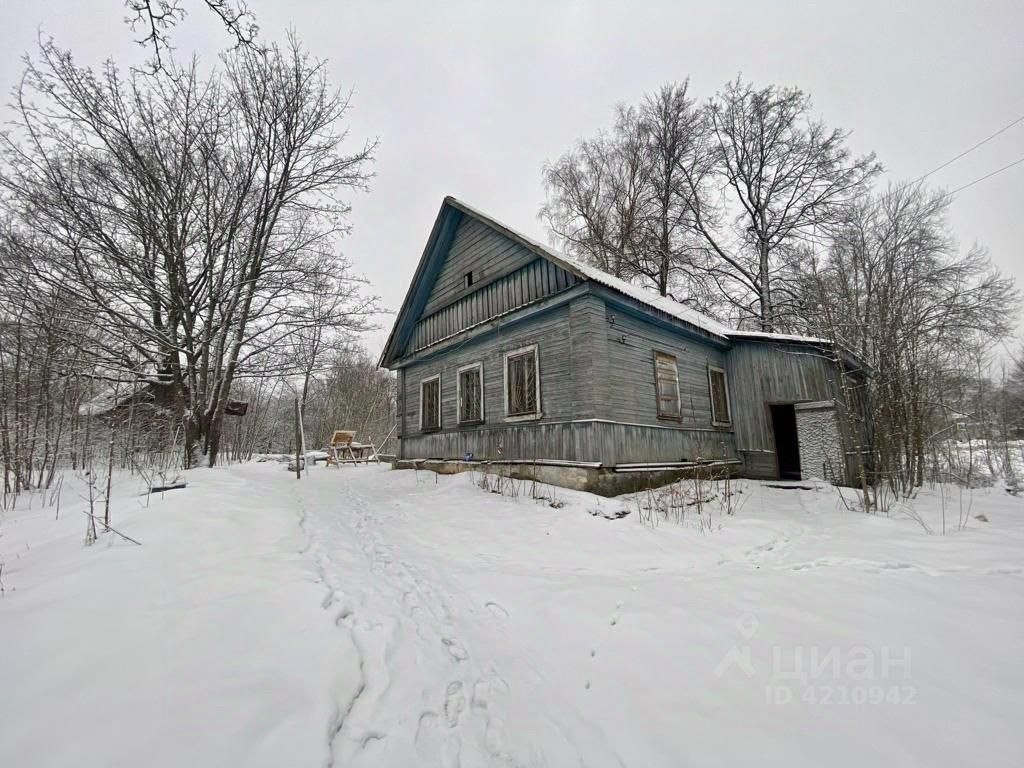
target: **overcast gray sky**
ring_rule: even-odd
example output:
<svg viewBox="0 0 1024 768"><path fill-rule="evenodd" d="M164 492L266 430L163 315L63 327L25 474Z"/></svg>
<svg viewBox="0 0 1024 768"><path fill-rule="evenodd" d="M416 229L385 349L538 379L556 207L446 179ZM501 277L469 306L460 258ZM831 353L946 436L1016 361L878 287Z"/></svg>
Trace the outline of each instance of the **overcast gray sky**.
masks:
<svg viewBox="0 0 1024 768"><path fill-rule="evenodd" d="M292 26L314 55L328 59L336 85L354 88L353 137L377 135L381 140L372 192L354 198L353 232L342 248L390 308L400 305L443 195L455 195L539 240L548 236L536 215L542 199L540 166L608 122L616 102L634 101L663 82L691 77L692 92L705 98L739 72L757 84L797 85L812 94L816 109L829 125L852 130L852 149L877 152L893 182L919 177L1024 114L1024 2L1020 0L940 0L832 2L480 2L342 2L327 0L249 0L266 39L279 39ZM7 89L21 74L21 54L33 48L39 28L89 63L110 56L127 63L142 56L125 24L122 0L0 0L0 81ZM961 193L953 204L952 222L964 248L976 241L989 247L994 261L1024 287L1024 254L1020 232L1024 207L1023 163ZM1024 156L1024 123L1019 124L929 179L951 190ZM183 0L192 18L173 35L179 56L196 51L209 62L229 39L198 0ZM380 352L386 328L367 339L372 352Z"/></svg>

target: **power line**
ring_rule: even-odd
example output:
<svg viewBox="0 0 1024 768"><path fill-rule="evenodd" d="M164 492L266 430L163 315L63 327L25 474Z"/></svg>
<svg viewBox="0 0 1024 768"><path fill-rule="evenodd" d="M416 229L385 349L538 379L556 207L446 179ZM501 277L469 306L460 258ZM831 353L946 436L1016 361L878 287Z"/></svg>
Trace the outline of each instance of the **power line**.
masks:
<svg viewBox="0 0 1024 768"><path fill-rule="evenodd" d="M967 155L1021 122L1024 122L1024 114L994 133L947 161L916 179L909 184L915 184L923 180L929 176L941 170Z"/></svg>
<svg viewBox="0 0 1024 768"><path fill-rule="evenodd" d="M951 196L967 188L979 183L1000 173L1024 162L1024 156L1014 161L981 177L947 193L947 196Z"/></svg>

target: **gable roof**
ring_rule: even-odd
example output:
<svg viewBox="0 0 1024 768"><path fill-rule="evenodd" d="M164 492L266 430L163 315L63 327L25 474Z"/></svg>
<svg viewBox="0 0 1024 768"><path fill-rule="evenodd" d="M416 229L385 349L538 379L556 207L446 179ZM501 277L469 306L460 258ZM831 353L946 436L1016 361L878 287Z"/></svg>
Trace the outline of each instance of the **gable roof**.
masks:
<svg viewBox="0 0 1024 768"><path fill-rule="evenodd" d="M456 228L462 216L470 216L582 280L593 282L631 299L645 307L669 316L720 340L747 339L769 341L811 343L829 345L828 340L796 335L734 330L711 318L670 298L630 283L563 254L526 236L473 207L451 196L446 195L417 268L379 362L382 367L400 358L410 333L421 313L431 286L423 286L424 278L432 272L435 276Z"/></svg>
<svg viewBox="0 0 1024 768"><path fill-rule="evenodd" d="M729 329L717 321L674 300L628 282L552 249L514 230L491 217L452 197L446 197L445 201L493 228L581 279L600 284L637 301L642 304L655 309L722 339L728 338Z"/></svg>

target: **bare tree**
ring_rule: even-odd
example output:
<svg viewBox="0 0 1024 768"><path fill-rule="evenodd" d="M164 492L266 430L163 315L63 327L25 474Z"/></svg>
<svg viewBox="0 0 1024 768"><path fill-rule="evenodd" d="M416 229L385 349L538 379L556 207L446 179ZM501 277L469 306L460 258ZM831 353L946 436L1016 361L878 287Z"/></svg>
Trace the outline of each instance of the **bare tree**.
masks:
<svg viewBox="0 0 1024 768"><path fill-rule="evenodd" d="M647 154L639 118L635 109L619 108L613 132L580 143L556 162L545 165L543 173L548 199L539 213L562 246L572 255L617 277L630 280L638 274L636 253L642 216L647 194Z"/></svg>
<svg viewBox="0 0 1024 768"><path fill-rule="evenodd" d="M737 77L707 104L707 113L725 187L729 195L729 209L737 212L729 229L714 226L716 209L706 204L707 196L688 195L695 226L720 263L710 269L723 271L739 290L726 290L726 294L743 312L750 309L742 295L748 292L755 297L754 306L761 330L775 330L779 306L792 297L773 293L782 254L842 219L850 204L864 192L869 182L881 169L873 154L853 158L846 144L849 133L827 128L823 122L812 118L810 98L800 89L771 86L759 89ZM701 178L686 174L690 188L696 191Z"/></svg>
<svg viewBox="0 0 1024 768"><path fill-rule="evenodd" d="M715 162L708 139L706 118L688 94L688 81L668 84L646 97L639 107L619 106L612 131L586 141L543 170L547 199L540 213L558 242L570 253L616 276L640 280L665 296L675 292L682 301L695 302L703 297L706 280L701 268L703 244L695 237L692 210L705 207L687 198L706 194Z"/></svg>
<svg viewBox="0 0 1024 768"><path fill-rule="evenodd" d="M96 332L91 326L92 313L73 293L35 279L21 243L25 237L10 221L0 233L0 461L2 465L4 506L20 492L49 487L63 462L68 458L68 442L74 443L79 405L90 394Z"/></svg>
<svg viewBox="0 0 1024 768"><path fill-rule="evenodd" d="M1004 436L1008 439L1024 439L1024 348L1020 348L1012 358L1001 378L1000 397L1000 419L1003 429Z"/></svg>
<svg viewBox="0 0 1024 768"><path fill-rule="evenodd" d="M873 154L854 158L846 146L849 133L830 128L812 117L810 98L797 88L758 88L737 78L701 109L689 95L689 82L669 83L645 98L639 107L619 107L613 131L581 144L544 170L547 200L540 212L556 240L572 253L622 278L639 279L660 292L710 312L723 303L744 318L755 318L765 331L790 323L799 294L782 284L781 275L793 273L810 238L827 235L880 170Z"/></svg>
<svg viewBox="0 0 1024 768"><path fill-rule="evenodd" d="M340 347L330 346L323 350L320 363L304 381L304 420L308 450L325 446L336 428L354 430L358 441L370 441L383 452L395 422L396 379L390 372L378 368L369 354L360 345L348 344ZM249 401L250 408L244 419L237 420L233 434L227 435L231 457L241 460L249 459L256 453L293 453L295 449L294 436L294 386L285 382L284 377L259 377L241 382L237 392Z"/></svg>
<svg viewBox="0 0 1024 768"><path fill-rule="evenodd" d="M347 99L329 87L322 62L311 60L294 39L287 47L258 51L243 47L226 56L224 71L203 79L196 64L151 75L134 73L125 81L111 63L98 74L75 65L69 53L45 42L38 61L29 61L17 98L19 131L1 140L8 169L0 176L22 221L45 236L47 246L34 251L36 275L53 285L84 293L109 328L130 345L132 366L117 373L163 386L183 428L186 463L216 462L226 402L235 378L245 373L247 360L282 345L302 329L345 320L351 329L363 327L375 309L342 260L334 259L337 237L345 231L342 191L366 188L375 141L345 153ZM321 301L326 286L334 300Z"/></svg>
<svg viewBox="0 0 1024 768"><path fill-rule="evenodd" d="M645 98L640 109L640 128L645 150L645 185L638 247L636 251L637 271L646 277L661 296L668 295L674 285L688 300L703 293L705 282L697 255L700 244L694 238L692 210L702 208L701 200L707 193L707 181L716 161L709 149L706 118L688 94L688 81L668 84Z"/></svg>
<svg viewBox="0 0 1024 768"><path fill-rule="evenodd" d="M861 202L838 233L819 273L818 294L806 302L819 330L851 349L870 369L866 398L874 430L874 463L878 479L905 495L924 482L926 453L929 439L940 434L967 407L968 398L952 394L962 381L978 382L978 355L1009 332L1019 299L1012 282L993 269L984 250L976 247L959 254L945 219L951 198L918 185L904 185Z"/></svg>
<svg viewBox="0 0 1024 768"><path fill-rule="evenodd" d="M164 68L167 53L172 50L169 38L170 31L187 16L187 11L180 0L123 0L128 14L125 21L133 31L144 34L136 42L152 51L151 66L154 73ZM215 15L238 46L255 48L259 29L254 15L243 0L195 0L195 5L204 7Z"/></svg>

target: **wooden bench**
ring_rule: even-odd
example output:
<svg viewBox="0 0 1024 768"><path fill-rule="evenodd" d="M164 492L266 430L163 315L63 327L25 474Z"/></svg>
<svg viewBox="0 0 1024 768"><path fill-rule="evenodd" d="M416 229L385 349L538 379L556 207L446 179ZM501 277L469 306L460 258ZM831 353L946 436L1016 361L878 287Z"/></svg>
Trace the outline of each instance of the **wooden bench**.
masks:
<svg viewBox="0 0 1024 768"><path fill-rule="evenodd" d="M326 466L339 466L345 463L368 463L372 460L379 462L376 450L372 443L359 443L354 440L355 432L348 430L335 430L327 450L328 456L326 460Z"/></svg>

